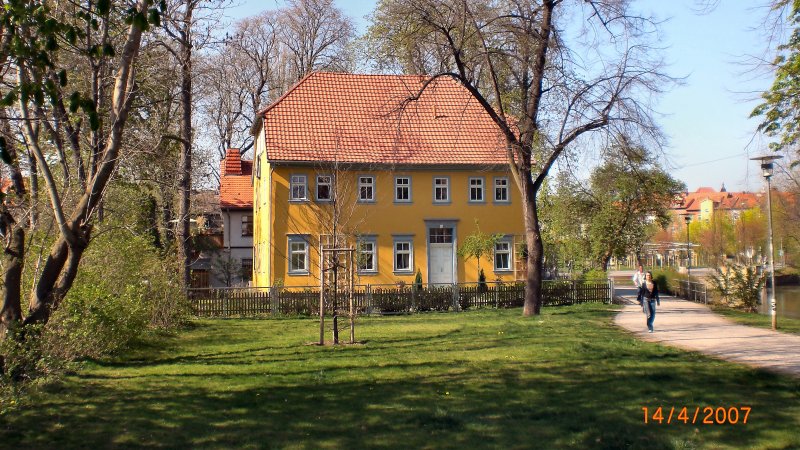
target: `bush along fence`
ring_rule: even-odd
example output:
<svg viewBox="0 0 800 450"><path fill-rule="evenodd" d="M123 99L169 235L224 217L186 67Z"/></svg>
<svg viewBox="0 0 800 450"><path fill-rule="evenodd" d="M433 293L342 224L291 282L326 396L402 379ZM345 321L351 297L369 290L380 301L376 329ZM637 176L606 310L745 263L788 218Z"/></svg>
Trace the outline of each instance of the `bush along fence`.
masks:
<svg viewBox="0 0 800 450"><path fill-rule="evenodd" d="M357 314L403 314L433 311L458 311L481 308L501 308L522 307L524 300L524 284L488 282L484 284L470 283L435 285L356 285L353 294L353 303ZM319 315L320 287L276 287L270 288L248 287L244 288L214 288L190 289L188 295L194 314L201 317L241 317L275 315ZM587 282L571 280L543 281L544 306L557 306L584 303L611 303L613 288L611 282ZM330 292L324 293L325 311L331 315L334 303L341 315L349 310L349 298L346 292Z"/></svg>

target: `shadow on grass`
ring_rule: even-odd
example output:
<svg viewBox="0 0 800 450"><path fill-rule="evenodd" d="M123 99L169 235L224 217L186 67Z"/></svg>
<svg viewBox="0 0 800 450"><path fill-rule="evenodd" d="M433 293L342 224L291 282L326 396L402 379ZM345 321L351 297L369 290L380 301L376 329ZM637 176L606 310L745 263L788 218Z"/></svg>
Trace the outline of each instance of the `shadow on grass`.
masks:
<svg viewBox="0 0 800 450"><path fill-rule="evenodd" d="M554 316L530 320L507 316L479 319L464 329L445 322L446 330L436 329L436 320L419 319L415 333L392 331L397 319L371 322L363 328L373 344L360 348L331 349L295 345L296 335L270 346L258 345L259 336L238 340L242 349L209 351L163 359L164 352L150 360L99 365L42 396L39 404L12 417L0 418L0 447L19 448L153 447L160 448L603 448L659 449L709 447L766 447L789 448L800 445L800 439L791 433L800 425L800 382L635 340L607 325L611 311L586 310L552 324ZM745 406L753 407L747 425L644 424L642 407ZM184 342L206 341L207 336L189 336ZM230 323L252 333L249 323ZM206 335L210 330L200 327L193 332ZM576 325L577 333L564 324Z"/></svg>

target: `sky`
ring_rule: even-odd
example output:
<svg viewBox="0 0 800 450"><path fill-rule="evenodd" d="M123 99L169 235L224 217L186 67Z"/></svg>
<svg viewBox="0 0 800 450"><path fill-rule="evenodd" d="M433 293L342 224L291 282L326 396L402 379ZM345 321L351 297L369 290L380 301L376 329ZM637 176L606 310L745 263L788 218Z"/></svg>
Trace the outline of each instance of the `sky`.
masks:
<svg viewBox="0 0 800 450"><path fill-rule="evenodd" d="M757 163L748 159L766 153L766 141L754 133L759 121L748 117L758 102L759 94L770 87L771 78L763 75L758 76L744 63L750 56L763 54L765 45L764 31L759 28L764 11L754 6L752 1L722 0L711 10L699 11L698 0L644 0L633 3L638 10L654 14L662 23L664 54L669 75L683 79L682 84L663 94L658 104L658 121L669 139L664 164L676 178L684 182L691 192L704 185L719 190L723 183L729 191L758 191L764 186ZM355 21L360 33L369 25L366 16L375 8L376 0L335 0L336 4ZM233 20L282 6L279 0L243 0L227 13Z"/></svg>

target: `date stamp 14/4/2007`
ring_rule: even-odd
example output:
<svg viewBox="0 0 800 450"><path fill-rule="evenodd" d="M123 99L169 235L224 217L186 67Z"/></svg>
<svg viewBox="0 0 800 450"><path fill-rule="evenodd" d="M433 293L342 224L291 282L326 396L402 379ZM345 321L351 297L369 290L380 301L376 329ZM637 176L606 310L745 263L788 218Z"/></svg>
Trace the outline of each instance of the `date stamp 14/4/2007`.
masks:
<svg viewBox="0 0 800 450"><path fill-rule="evenodd" d="M711 406L699 407L665 407L659 406L654 408L642 407L645 424L700 424L704 425L743 424L747 424L748 419L752 408L748 406L715 407Z"/></svg>

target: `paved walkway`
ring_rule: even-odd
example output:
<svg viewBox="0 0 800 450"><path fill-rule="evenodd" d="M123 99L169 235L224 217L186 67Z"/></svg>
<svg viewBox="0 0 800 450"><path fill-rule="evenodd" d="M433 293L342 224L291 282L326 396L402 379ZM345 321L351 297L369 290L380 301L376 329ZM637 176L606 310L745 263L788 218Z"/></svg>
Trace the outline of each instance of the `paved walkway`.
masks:
<svg viewBox="0 0 800 450"><path fill-rule="evenodd" d="M635 295L631 296L633 289L619 289L616 294L629 302L615 318L616 324L632 332L640 339L700 352L723 359L800 377L800 336L737 324L714 313L706 306L671 297L663 296L654 321L655 333L647 333L646 320L641 307L635 302Z"/></svg>

